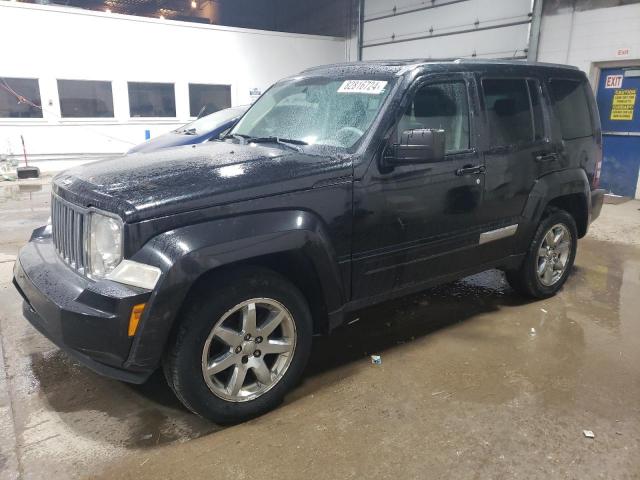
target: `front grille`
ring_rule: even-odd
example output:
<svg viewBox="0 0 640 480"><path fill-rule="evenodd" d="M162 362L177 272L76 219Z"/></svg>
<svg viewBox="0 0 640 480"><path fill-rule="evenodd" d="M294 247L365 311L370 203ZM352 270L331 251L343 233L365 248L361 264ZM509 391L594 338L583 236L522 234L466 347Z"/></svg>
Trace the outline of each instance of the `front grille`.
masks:
<svg viewBox="0 0 640 480"><path fill-rule="evenodd" d="M55 194L52 194L51 211L52 233L53 243L56 250L62 259L75 270L84 273L87 262L86 238L87 230L85 225L88 220L88 211L61 198Z"/></svg>

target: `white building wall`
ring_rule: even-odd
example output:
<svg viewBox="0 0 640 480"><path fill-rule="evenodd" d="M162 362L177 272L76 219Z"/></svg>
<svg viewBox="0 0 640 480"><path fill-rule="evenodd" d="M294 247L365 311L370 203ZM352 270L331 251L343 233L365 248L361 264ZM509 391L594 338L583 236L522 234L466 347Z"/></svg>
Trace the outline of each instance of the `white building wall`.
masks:
<svg viewBox="0 0 640 480"><path fill-rule="evenodd" d="M365 0L364 46L363 59L469 57L488 58L525 57L528 44L530 17L532 0L439 0L418 2L414 0ZM433 7L405 13L418 7ZM396 40L383 46L378 44L392 41ZM419 38L432 35L434 38Z"/></svg>
<svg viewBox="0 0 640 480"><path fill-rule="evenodd" d="M277 80L311 66L344 61L348 51L345 40L339 38L261 31L137 17L57 7L5 2L0 2L0 77L38 78L44 113L44 119L0 119L0 154L21 155L20 134L24 136L28 152L32 158L66 157L87 154L99 155L120 153L144 140L145 130L150 130L153 137L168 131L190 120L188 93L188 83L226 84L231 86L232 106L250 103L249 89L257 88L263 91ZM56 79L103 80L112 81L115 119L61 119ZM129 118L127 81L160 82L174 83L176 87L176 117L159 119Z"/></svg>
<svg viewBox="0 0 640 480"><path fill-rule="evenodd" d="M592 86L596 92L601 68L621 66L640 66L640 3L610 7L581 11L568 7L542 17L538 57L538 61L575 65L589 75ZM635 197L640 199L640 172Z"/></svg>
<svg viewBox="0 0 640 480"><path fill-rule="evenodd" d="M551 15L544 15L542 19L538 56L539 61L574 65L592 76L592 82L596 73L593 65L600 62L611 62L618 61L631 62L640 60L640 3L574 12L570 7ZM622 53L627 48L629 53Z"/></svg>

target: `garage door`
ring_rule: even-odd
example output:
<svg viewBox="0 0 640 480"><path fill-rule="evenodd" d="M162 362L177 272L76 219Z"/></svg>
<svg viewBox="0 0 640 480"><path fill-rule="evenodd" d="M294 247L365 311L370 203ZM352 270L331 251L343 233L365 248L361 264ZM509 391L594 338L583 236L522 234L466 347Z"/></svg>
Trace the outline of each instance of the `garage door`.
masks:
<svg viewBox="0 0 640 480"><path fill-rule="evenodd" d="M363 48L362 59L434 58L465 57L492 58L526 58L532 7L532 0L441 0L430 1L402 0L364 0Z"/></svg>

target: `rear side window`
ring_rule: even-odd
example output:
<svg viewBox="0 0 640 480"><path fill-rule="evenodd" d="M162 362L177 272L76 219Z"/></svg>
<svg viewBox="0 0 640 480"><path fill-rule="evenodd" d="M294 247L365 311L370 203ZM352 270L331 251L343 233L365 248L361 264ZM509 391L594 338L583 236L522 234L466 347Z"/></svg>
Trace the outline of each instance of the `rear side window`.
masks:
<svg viewBox="0 0 640 480"><path fill-rule="evenodd" d="M568 140L584 137L591 136L593 132L592 124L587 95L583 82L574 80L556 79L552 79L549 84L553 103L553 108L555 115L559 122L561 127L563 139Z"/></svg>
<svg viewBox="0 0 640 480"><path fill-rule="evenodd" d="M533 116L530 105L529 90L525 79L484 79L482 83L490 130L490 141L492 147L514 145L527 142L531 142L534 138Z"/></svg>

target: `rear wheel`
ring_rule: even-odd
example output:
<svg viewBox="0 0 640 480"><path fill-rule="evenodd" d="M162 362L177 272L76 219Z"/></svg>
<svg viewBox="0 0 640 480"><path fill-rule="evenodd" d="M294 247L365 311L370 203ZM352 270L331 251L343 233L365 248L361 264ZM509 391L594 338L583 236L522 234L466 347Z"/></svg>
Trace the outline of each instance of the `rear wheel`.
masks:
<svg viewBox="0 0 640 480"><path fill-rule="evenodd" d="M577 246L577 229L573 217L564 210L555 210L550 212L541 222L538 227L520 269L506 272L507 280L516 291L525 295L537 298L544 298L554 295L564 284L574 263Z"/></svg>
<svg viewBox="0 0 640 480"><path fill-rule="evenodd" d="M311 315L306 301L298 289L282 276L264 269L251 269L236 273L224 287L212 286L211 291L201 293L183 317L174 342L165 359L164 368L168 382L184 405L196 413L217 423L234 423L257 416L275 407L300 378L310 353L312 330Z"/></svg>

